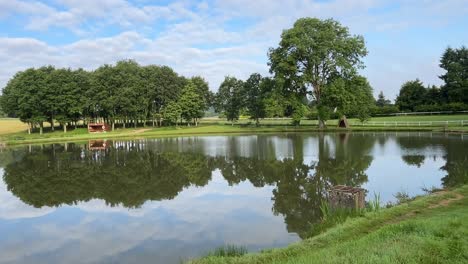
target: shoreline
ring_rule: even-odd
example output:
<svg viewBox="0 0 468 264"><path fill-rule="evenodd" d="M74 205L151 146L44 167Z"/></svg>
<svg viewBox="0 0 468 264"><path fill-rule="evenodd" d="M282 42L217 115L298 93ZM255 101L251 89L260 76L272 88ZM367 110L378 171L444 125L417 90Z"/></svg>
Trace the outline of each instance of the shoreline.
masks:
<svg viewBox="0 0 468 264"><path fill-rule="evenodd" d="M250 253L240 256L231 257L207 256L186 262L192 264L230 263L261 264L265 263L286 264L325 263L344 263L352 260L357 263L395 263L400 258L403 251L407 262L416 263L426 263L425 260L443 260L447 263L461 263L468 255L463 249L468 246L468 240L462 236L468 229L468 224L464 220L468 213L467 203L468 185L464 185L456 188L451 188L417 197L413 200L388 208L384 208L376 212L369 212L362 216L354 218L349 218L343 223L335 226L318 235L300 241L283 248L269 249L256 253ZM439 252L450 251L453 244L457 244L460 251L458 255L443 255ZM434 256L434 245L438 255ZM435 238L439 244L433 245ZM411 247L406 246L411 243ZM426 259L422 260L423 255ZM450 260L446 258L454 258Z"/></svg>
<svg viewBox="0 0 468 264"><path fill-rule="evenodd" d="M85 133L79 134L75 134L71 131L66 134L60 131L50 132L40 135L36 133L29 135L25 132L7 134L0 136L0 145L9 146L28 144L61 143L94 140L119 139L132 139L155 138L187 136L233 135L250 134L287 133L305 133L309 132L313 133L354 132L432 132L437 133L460 134L468 133L468 130L444 130L438 127L355 127L346 129L335 127L331 127L324 129L319 129L315 126L309 126L303 125L298 127L288 126L262 126L258 127L252 126L248 126L208 125L202 125L195 127L172 127L156 128L150 127L135 129L127 129L123 130L119 129L113 132L94 134Z"/></svg>

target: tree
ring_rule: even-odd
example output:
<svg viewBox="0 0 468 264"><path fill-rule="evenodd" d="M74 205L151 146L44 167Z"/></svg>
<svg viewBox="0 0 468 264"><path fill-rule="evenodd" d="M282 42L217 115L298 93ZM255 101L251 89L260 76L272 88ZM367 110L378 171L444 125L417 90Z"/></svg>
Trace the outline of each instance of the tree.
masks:
<svg viewBox="0 0 468 264"><path fill-rule="evenodd" d="M162 110L164 120L168 121L171 124L175 124L177 127L178 120L182 119L181 118L182 113L182 109L180 105L175 101L171 101L164 107L163 112Z"/></svg>
<svg viewBox="0 0 468 264"><path fill-rule="evenodd" d="M382 107L387 106L391 104L391 101L385 98L384 93L383 95L383 91L380 91L379 95L378 93L378 99L376 100L376 104L378 107Z"/></svg>
<svg viewBox="0 0 468 264"><path fill-rule="evenodd" d="M227 76L222 83L219 88L218 92L216 96L216 107L218 112L223 112L226 116L227 120L232 122L232 126L235 121L239 119L240 111L244 107L243 86L243 81L239 80L234 77Z"/></svg>
<svg viewBox="0 0 468 264"><path fill-rule="evenodd" d="M425 97L424 100L424 104L427 105L438 105L442 103L443 101L443 100L441 96L441 92L440 88L434 85L433 84L430 88L429 85L426 89Z"/></svg>
<svg viewBox="0 0 468 264"><path fill-rule="evenodd" d="M203 116L206 107L204 99L201 94L197 91L197 86L190 80L186 85L183 90L178 104L180 105L181 111L181 115L187 122L187 126L193 119L197 127L198 123L197 119Z"/></svg>
<svg viewBox="0 0 468 264"><path fill-rule="evenodd" d="M213 94L209 89L209 86L207 81L203 78L199 76L195 76L190 79L190 80L195 87L196 92L199 97L201 98L201 102L199 102L201 111L198 111L196 116L194 117L195 123L198 123L198 119L202 118L211 105L212 104Z"/></svg>
<svg viewBox="0 0 468 264"><path fill-rule="evenodd" d="M244 90L246 97L246 105L247 111L251 119L255 120L257 126L259 126L259 119L265 117L266 113L265 108L265 104L264 100L265 96L264 92L265 92L262 88L262 83L264 80L261 75L257 73L253 73L249 77L244 84Z"/></svg>
<svg viewBox="0 0 468 264"><path fill-rule="evenodd" d="M28 124L28 132L30 133L33 127L37 124L39 125L41 135L43 132L43 123L49 120L47 115L48 109L48 101L53 97L49 96L50 92L47 88L46 83L46 67L39 69L30 68L22 72L18 72L7 84L3 91L3 95L1 101L3 109L9 114L19 117L21 121Z"/></svg>
<svg viewBox="0 0 468 264"><path fill-rule="evenodd" d="M329 86L322 95L323 104L321 107L321 111L326 112L336 111L340 117L344 115L351 117L358 117L362 122L366 120L370 117L371 110L375 103L372 93L372 88L365 77L356 75L348 80L342 79L344 78L337 79L329 84ZM325 115L321 118L325 120ZM327 111L326 106L329 106Z"/></svg>
<svg viewBox="0 0 468 264"><path fill-rule="evenodd" d="M458 49L447 48L442 57L440 63L440 67L447 71L447 72L439 77L446 83L442 87L441 91L444 98L448 103L456 102L460 102L468 104L468 49L463 46Z"/></svg>
<svg viewBox="0 0 468 264"><path fill-rule="evenodd" d="M416 80L407 82L403 84L400 90L399 94L396 99L396 103L400 109L400 110L405 111L414 111L415 107L423 104L426 92L426 90L420 80L416 78Z"/></svg>
<svg viewBox="0 0 468 264"><path fill-rule="evenodd" d="M298 94L300 99L308 93L307 88L312 87L312 95L318 105L320 105L322 92L327 88L329 83L335 78L351 76L355 74L358 68L364 68L361 58L368 54L362 36L350 35L348 28L344 27L338 22L332 19L321 20L314 18L301 18L295 22L293 28L283 31L278 48L269 50L270 67L270 71L283 80L285 85L286 90ZM325 124L319 117L319 127L323 128Z"/></svg>

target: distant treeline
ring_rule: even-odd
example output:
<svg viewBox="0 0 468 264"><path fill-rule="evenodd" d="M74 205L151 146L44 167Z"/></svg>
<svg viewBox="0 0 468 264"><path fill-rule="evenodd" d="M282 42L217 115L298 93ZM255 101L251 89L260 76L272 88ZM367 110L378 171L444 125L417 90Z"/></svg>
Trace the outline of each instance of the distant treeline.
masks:
<svg viewBox="0 0 468 264"><path fill-rule="evenodd" d="M447 72L438 77L445 83L439 87L434 85L425 87L423 83L418 79L406 82L403 84L395 101L395 105L393 105L387 100L381 91L376 102L377 107L374 114L383 114L394 113L399 111L408 112L462 111L468 109L468 50L464 46L458 49L447 48L441 58L439 66Z"/></svg>

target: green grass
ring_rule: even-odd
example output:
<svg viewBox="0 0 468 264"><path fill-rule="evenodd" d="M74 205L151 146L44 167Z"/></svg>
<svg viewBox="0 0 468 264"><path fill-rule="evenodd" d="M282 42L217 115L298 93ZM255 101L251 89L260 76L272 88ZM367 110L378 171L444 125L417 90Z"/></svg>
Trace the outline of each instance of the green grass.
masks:
<svg viewBox="0 0 468 264"><path fill-rule="evenodd" d="M247 250L246 247L242 246L230 245L226 245L217 248L212 251L207 253L205 257L238 257L247 254Z"/></svg>
<svg viewBox="0 0 468 264"><path fill-rule="evenodd" d="M285 119L267 120L262 120L262 126L246 125L251 120L243 119L233 126L224 124L227 122L220 119L204 119L201 126L195 127L174 127L152 128L152 127L133 129L135 128L117 129L113 132L97 134L89 134L85 128L74 129L69 127L69 132L65 133L57 128L55 132L51 132L49 127L45 127L45 133L42 135L36 132L29 135L26 131L26 126L16 119L0 119L0 141L9 145L31 143L40 143L74 141L80 141L94 139L128 138L128 139L150 137L187 136L217 134L254 133L309 132L320 131L316 124L317 120L305 120L301 121L301 126L295 127L290 125L290 120ZM468 131L468 126L461 127L451 126L446 130L442 125L434 126L430 126L426 124L401 125L386 125L388 126L364 124L366 125L354 125L350 128L354 131L438 131L460 132L463 133ZM468 119L468 115L450 115L448 116L418 116L384 117L374 118L369 122L385 122L396 121L400 122L408 118L409 122L415 119L438 121L443 119L447 121L454 120ZM336 127L336 120L330 120L326 131L347 131L347 129L341 129Z"/></svg>
<svg viewBox="0 0 468 264"><path fill-rule="evenodd" d="M468 257L468 195L468 186L464 186L457 189L418 198L410 202L376 212L367 213L362 217L354 218L328 230L324 233L297 243L286 248L269 250L259 253L253 253L238 257L216 257L212 256L191 261L198 264L249 263L259 264L263 263L286 264L327 263L468 263Z"/></svg>
<svg viewBox="0 0 468 264"><path fill-rule="evenodd" d="M420 115L398 116L377 117L373 117L368 120L368 122L430 122L453 121L458 121L463 120L468 121L468 114L457 114L455 115ZM264 119L259 122L263 125L288 125L291 123L291 119L287 118L279 118L275 119ZM212 118L205 118L207 119L202 119L201 123L208 124L231 124L226 119ZM301 120L301 125L316 125L318 124L317 120ZM243 118L236 123L239 124L243 124L254 123L251 119ZM326 125L337 125L337 120L328 120ZM352 123L360 123L359 120L350 118L349 121ZM440 122L439 126L444 126ZM468 122L465 122L467 126L468 126Z"/></svg>

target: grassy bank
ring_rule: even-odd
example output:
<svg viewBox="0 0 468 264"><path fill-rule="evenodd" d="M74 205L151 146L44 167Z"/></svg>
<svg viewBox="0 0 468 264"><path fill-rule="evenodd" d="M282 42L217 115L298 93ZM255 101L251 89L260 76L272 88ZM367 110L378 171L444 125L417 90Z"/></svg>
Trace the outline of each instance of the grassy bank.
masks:
<svg viewBox="0 0 468 264"><path fill-rule="evenodd" d="M203 125L196 127L174 127L152 128L126 129L118 129L113 132L89 134L86 129L81 128L64 133L62 131L48 132L42 135L35 133L29 135L25 132L20 132L0 135L0 141L10 145L22 144L55 142L78 141L96 139L103 139L124 138L128 139L149 138L180 136L208 135L217 134L215 135L236 134L269 133L304 132L317 132L321 131L330 132L363 131L443 131L439 128L427 127L357 127L350 129L342 129L334 127L330 127L324 130L320 130L316 127L310 126L301 126L297 127L289 126L262 126L258 127L250 126L246 127L240 126L212 125Z"/></svg>
<svg viewBox="0 0 468 264"><path fill-rule="evenodd" d="M263 263L286 264L325 263L468 263L468 257L468 195L468 186L464 186L457 189L441 192L427 196L418 198L416 200L376 212L367 213L364 217L351 219L340 225L330 229L324 233L282 249L277 249L235 257L217 257L211 256L190 262L194 264L229 263Z"/></svg>
<svg viewBox="0 0 468 264"><path fill-rule="evenodd" d="M199 135L222 134L235 134L297 132L313 132L324 131L328 132L353 131L432 131L437 132L446 131L459 132L464 133L468 131L468 126L462 127L450 127L446 128L434 126L399 126L378 126L372 125L354 126L350 129L337 128L333 120L329 121L328 128L324 130L319 130L317 126L313 124L306 123L313 120L306 120L302 122L301 126L290 126L289 121L279 120L273 122L285 122L276 124L265 124L259 127L244 124L242 120L234 126L215 123L210 124L204 123L197 127L189 127L185 126L175 127L164 127L160 128L146 127L119 129L112 132L97 134L89 134L85 128L71 129L66 133L58 129L53 132L46 126L45 133L41 135L36 132L29 135L26 131L26 126L16 119L0 119L0 142L10 145L21 144L78 141L97 139L104 139L121 138L132 139L152 137L186 136ZM442 116L431 116L440 120ZM468 115L464 118L468 119ZM267 120L262 121L267 123Z"/></svg>

